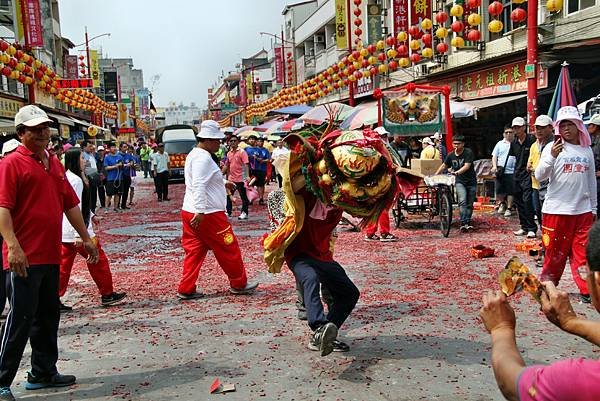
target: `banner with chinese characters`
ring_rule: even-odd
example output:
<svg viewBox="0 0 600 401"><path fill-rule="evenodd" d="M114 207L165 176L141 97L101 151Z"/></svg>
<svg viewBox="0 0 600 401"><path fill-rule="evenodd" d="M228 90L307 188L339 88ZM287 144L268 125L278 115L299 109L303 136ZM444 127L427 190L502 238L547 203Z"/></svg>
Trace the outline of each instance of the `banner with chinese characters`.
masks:
<svg viewBox="0 0 600 401"><path fill-rule="evenodd" d="M527 89L527 80L525 72L526 60L501 66L472 73L467 73L459 78L458 92L458 96L464 100L503 95L526 91ZM548 87L548 80L547 71L538 65L538 88L540 89Z"/></svg>
<svg viewBox="0 0 600 401"><path fill-rule="evenodd" d="M44 47L43 38L43 29L42 25L39 0L21 0L23 9L23 16L25 40L26 45L33 47Z"/></svg>
<svg viewBox="0 0 600 401"><path fill-rule="evenodd" d="M392 134L406 135L410 136L429 135L443 130L441 95L437 93L429 93L416 91L412 94L405 91L398 92L387 92L381 100L383 112L383 126Z"/></svg>
<svg viewBox="0 0 600 401"><path fill-rule="evenodd" d="M13 119L20 108L24 106L24 102L16 100L5 98L0 97L0 117L8 118L9 119Z"/></svg>
<svg viewBox="0 0 600 401"><path fill-rule="evenodd" d="M393 16L394 36L397 36L398 32L407 32L409 27L409 11L408 0L393 0Z"/></svg>
<svg viewBox="0 0 600 401"><path fill-rule="evenodd" d="M348 49L347 29L348 31L347 16L347 0L335 0L335 10L336 32L336 44L338 49Z"/></svg>
<svg viewBox="0 0 600 401"><path fill-rule="evenodd" d="M432 15L432 4L431 0L412 0L410 3L410 24L414 26L418 26L422 31L421 24L422 20L426 18L431 19Z"/></svg>
<svg viewBox="0 0 600 401"><path fill-rule="evenodd" d="M283 61L284 63L283 57L284 57L283 53L283 49L281 47L277 47L274 49L275 59L275 73L276 83L282 85L283 85L284 81L284 68Z"/></svg>
<svg viewBox="0 0 600 401"><path fill-rule="evenodd" d="M89 62L90 62L90 74L93 81L93 87L95 88L99 88L100 86L100 77L99 79L100 71L98 53L96 50L89 50L90 58Z"/></svg>
<svg viewBox="0 0 600 401"><path fill-rule="evenodd" d="M380 5L376 4L370 4L367 8L368 12L367 21L368 43L375 43L382 38L382 9Z"/></svg>
<svg viewBox="0 0 600 401"><path fill-rule="evenodd" d="M78 77L78 59L76 55L66 55L65 58L65 78L70 79L77 79Z"/></svg>

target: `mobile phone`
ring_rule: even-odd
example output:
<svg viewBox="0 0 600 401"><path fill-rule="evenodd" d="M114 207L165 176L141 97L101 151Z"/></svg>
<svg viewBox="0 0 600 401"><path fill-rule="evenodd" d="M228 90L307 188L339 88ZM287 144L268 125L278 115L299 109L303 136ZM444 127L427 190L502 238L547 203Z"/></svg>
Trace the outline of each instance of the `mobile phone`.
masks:
<svg viewBox="0 0 600 401"><path fill-rule="evenodd" d="M562 136L559 134L555 134L554 137L554 142L558 142L559 140L562 141Z"/></svg>

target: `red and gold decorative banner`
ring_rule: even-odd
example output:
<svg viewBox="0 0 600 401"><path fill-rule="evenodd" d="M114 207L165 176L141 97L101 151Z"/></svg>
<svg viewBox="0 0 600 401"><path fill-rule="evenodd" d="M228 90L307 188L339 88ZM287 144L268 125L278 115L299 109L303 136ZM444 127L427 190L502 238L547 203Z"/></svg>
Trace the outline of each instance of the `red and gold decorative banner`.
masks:
<svg viewBox="0 0 600 401"><path fill-rule="evenodd" d="M518 62L463 75L459 80L458 91L458 96L464 100L495 96L527 91L527 80L525 72L526 61ZM548 82L547 71L539 66L538 88L540 89L548 87Z"/></svg>
<svg viewBox="0 0 600 401"><path fill-rule="evenodd" d="M25 33L26 44L31 47L43 47L43 29L41 20L40 5L39 0L21 0L23 9L23 20L25 24L24 34Z"/></svg>
<svg viewBox="0 0 600 401"><path fill-rule="evenodd" d="M400 32L407 32L409 27L409 11L408 0L394 0L393 5L393 15L394 33L395 37Z"/></svg>
<svg viewBox="0 0 600 401"><path fill-rule="evenodd" d="M421 22L425 19L431 19L432 13L432 9L431 0L412 0L410 3L410 23L414 26L421 26Z"/></svg>
<svg viewBox="0 0 600 401"><path fill-rule="evenodd" d="M275 75L276 83L282 85L284 82L284 75L283 50L281 47L277 47L274 49L275 59Z"/></svg>

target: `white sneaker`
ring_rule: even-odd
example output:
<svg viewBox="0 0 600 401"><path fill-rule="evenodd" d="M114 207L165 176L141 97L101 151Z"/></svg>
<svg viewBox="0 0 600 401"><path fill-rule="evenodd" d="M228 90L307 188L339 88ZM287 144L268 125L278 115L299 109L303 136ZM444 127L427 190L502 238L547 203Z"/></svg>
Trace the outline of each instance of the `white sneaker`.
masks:
<svg viewBox="0 0 600 401"><path fill-rule="evenodd" d="M248 218L247 214L244 212L243 212L238 216L238 220L247 220Z"/></svg>
<svg viewBox="0 0 600 401"><path fill-rule="evenodd" d="M531 239L536 238L536 233L532 231L528 231L530 232L527 232L527 236L526 237Z"/></svg>
<svg viewBox="0 0 600 401"><path fill-rule="evenodd" d="M512 213L510 209L507 209L504 213L504 217L508 217L512 216Z"/></svg>
<svg viewBox="0 0 600 401"><path fill-rule="evenodd" d="M526 234L527 232L525 230L521 229L517 230L519 231L515 231L513 232L515 236L522 236Z"/></svg>

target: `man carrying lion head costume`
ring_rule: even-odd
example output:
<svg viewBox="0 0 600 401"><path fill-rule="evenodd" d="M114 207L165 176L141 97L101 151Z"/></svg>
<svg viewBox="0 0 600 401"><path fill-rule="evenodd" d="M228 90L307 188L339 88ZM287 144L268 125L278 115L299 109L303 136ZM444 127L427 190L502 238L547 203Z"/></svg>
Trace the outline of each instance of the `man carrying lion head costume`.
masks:
<svg viewBox="0 0 600 401"><path fill-rule="evenodd" d="M379 135L370 129L362 131L329 131L330 126L319 139L309 133L292 134L284 138L290 149L290 157L274 167L283 174L283 184L285 217L277 229L264 239L265 259L271 273L279 272L285 260L303 290L308 323L313 332L308 344L308 349L320 351L322 357L334 351L348 351L348 346L337 340L338 331L357 303L360 293L341 265L333 259L333 248L332 233L342 217L344 211L354 216L363 218L363 225L377 220L380 213L393 203L399 188L391 157ZM333 302L326 315L321 301L320 290L321 284L329 290Z"/></svg>

